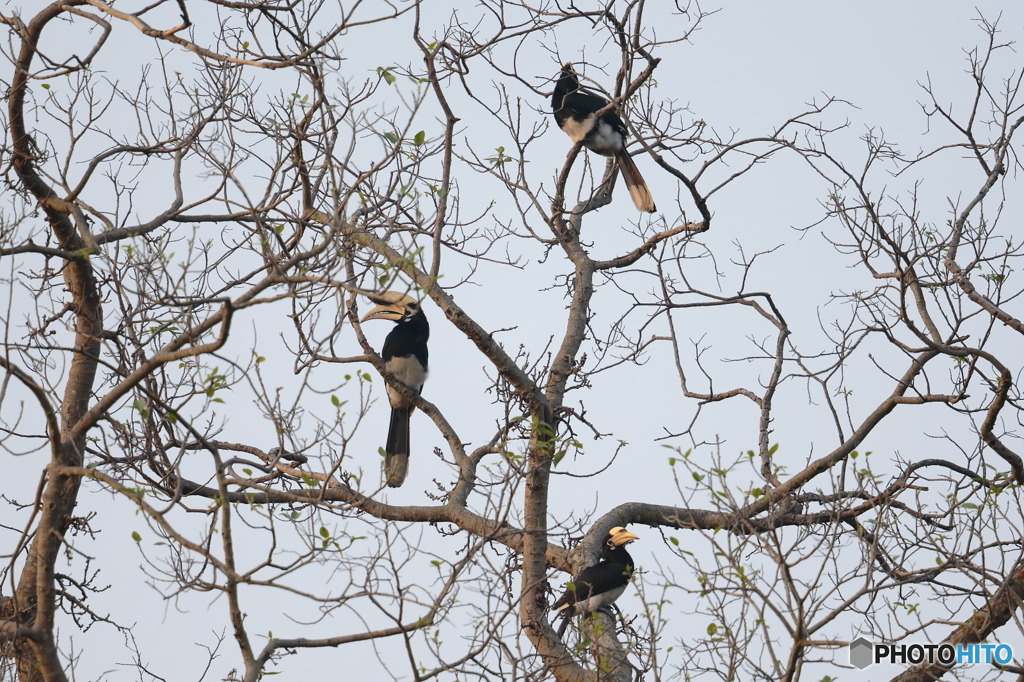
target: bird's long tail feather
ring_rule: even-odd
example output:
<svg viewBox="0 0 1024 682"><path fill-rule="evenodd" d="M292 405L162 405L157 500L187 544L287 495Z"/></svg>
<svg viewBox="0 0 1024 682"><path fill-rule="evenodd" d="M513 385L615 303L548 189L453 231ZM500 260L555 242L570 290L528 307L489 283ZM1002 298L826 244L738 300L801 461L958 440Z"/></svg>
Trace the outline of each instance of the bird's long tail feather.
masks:
<svg viewBox="0 0 1024 682"><path fill-rule="evenodd" d="M558 638L562 639L571 619L569 612L566 612L562 614L561 613L562 621L557 632Z"/></svg>
<svg viewBox="0 0 1024 682"><path fill-rule="evenodd" d="M391 487L399 487L404 483L408 470L409 450L409 430L411 411L412 407L393 407L385 451L384 469L386 484Z"/></svg>
<svg viewBox="0 0 1024 682"><path fill-rule="evenodd" d="M656 211L654 200L646 183L628 152L622 150L616 156L617 162L632 199L639 211L652 212Z"/></svg>

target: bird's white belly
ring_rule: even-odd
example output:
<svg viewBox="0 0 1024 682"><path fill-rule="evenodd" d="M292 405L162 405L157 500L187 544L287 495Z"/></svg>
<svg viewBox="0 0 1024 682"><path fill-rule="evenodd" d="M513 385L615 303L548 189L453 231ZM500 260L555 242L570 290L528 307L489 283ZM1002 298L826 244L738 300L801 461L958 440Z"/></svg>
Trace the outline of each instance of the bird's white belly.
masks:
<svg viewBox="0 0 1024 682"><path fill-rule="evenodd" d="M392 358L388 363L387 367L397 379L417 393L421 391L427 377L427 371L414 356L406 356L398 358ZM395 407L403 406L408 402L389 385L387 391L391 405Z"/></svg>
<svg viewBox="0 0 1024 682"><path fill-rule="evenodd" d="M589 613L597 610L603 606L610 604L619 598L626 589L626 584L593 596L589 598L584 602L577 604L577 614Z"/></svg>
<svg viewBox="0 0 1024 682"><path fill-rule="evenodd" d="M594 130L587 143L588 148L604 156L613 156L619 152L623 146L623 142L622 135L610 125L602 121L598 121L594 127Z"/></svg>
<svg viewBox="0 0 1024 682"><path fill-rule="evenodd" d="M622 135L606 122L598 120L592 115L580 121L570 118L564 122L562 129L574 142L579 142L586 138L586 146L596 153L607 156L615 156L623 147Z"/></svg>

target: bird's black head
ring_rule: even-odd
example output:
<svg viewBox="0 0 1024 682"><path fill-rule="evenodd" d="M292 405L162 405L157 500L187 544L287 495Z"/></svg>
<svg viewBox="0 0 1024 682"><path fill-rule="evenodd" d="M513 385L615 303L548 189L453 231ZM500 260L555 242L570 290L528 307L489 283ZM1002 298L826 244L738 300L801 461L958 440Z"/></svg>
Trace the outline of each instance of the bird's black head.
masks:
<svg viewBox="0 0 1024 682"><path fill-rule="evenodd" d="M561 90L567 93L575 91L579 89L579 81L577 73L571 63L567 62L562 65L556 89Z"/></svg>
<svg viewBox="0 0 1024 682"><path fill-rule="evenodd" d="M566 96L579 90L579 83L577 75L571 63L567 62L562 65L559 77L556 83L552 96L552 109L557 112L563 107L563 101Z"/></svg>
<svg viewBox="0 0 1024 682"><path fill-rule="evenodd" d="M408 321L420 311L420 304L414 300L410 300L405 303L403 312L400 321L404 322Z"/></svg>

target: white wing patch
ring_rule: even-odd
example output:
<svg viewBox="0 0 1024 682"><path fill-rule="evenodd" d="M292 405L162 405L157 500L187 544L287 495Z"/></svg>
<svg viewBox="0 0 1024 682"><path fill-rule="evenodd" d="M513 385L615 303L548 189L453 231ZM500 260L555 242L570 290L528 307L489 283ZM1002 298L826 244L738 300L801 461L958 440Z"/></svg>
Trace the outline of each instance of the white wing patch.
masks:
<svg viewBox="0 0 1024 682"><path fill-rule="evenodd" d="M570 117L565 120L563 130L570 138L574 142L579 142L584 139L594 125L595 117L592 115L582 120L577 120Z"/></svg>

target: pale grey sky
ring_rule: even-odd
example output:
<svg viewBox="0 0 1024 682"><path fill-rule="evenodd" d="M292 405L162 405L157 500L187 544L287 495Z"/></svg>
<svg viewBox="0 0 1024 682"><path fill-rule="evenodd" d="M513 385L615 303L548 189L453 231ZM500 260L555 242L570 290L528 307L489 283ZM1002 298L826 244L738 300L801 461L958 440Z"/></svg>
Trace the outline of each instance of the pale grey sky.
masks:
<svg viewBox="0 0 1024 682"><path fill-rule="evenodd" d="M856 166L864 156L860 138L868 129L881 130L907 152L934 145L944 132L927 136L920 84L929 77L948 102L962 100L972 87L964 54L986 38L974 22L979 11L990 18L1002 12L1000 24L1008 41L1024 37L1024 3L902 2L821 3L740 1L726 3L687 44L667 50L656 74L658 96L675 99L725 136L732 129L739 138L766 134L784 120L831 95L851 103L828 114L834 122L849 121L848 129L836 135L832 152ZM820 200L829 189L801 160L780 155L714 197L712 231L698 238L716 257L721 280L707 261L693 261L692 277L707 290L730 294L738 285L739 269L729 264L743 250L747 255L779 247L754 271L754 284L777 294L797 341L806 352L824 341L817 320L835 313L830 295L864 285L865 276L827 246L816 228L804 234L795 230L821 218ZM571 465L574 472L598 469L606 463L620 439L630 443L608 473L615 486L557 476L558 493L552 500L552 518L562 519L576 511L603 511L628 500L675 504L679 498L666 461L670 453L655 439L666 425L686 424L693 412L678 400L678 383L667 344L653 347L648 364L599 375L585 401L593 422L611 430L610 437L587 443L586 456ZM95 600L122 622L138 621L132 630L148 667L168 680L193 680L202 674L204 651L222 631L227 636L209 679L222 679L238 660L227 627L226 605L207 594L189 594L162 602L137 569L142 560L129 534L143 525L139 518L103 516L111 497L87 485L82 511L99 510L103 530L89 550L97 557L113 551L123 558L116 565L103 565L103 579L115 587ZM458 289L455 298L487 328L518 327L501 337L509 347L541 348L550 334L559 334L560 297L540 293L565 266L559 262L540 264L535 257L521 273L482 267L479 285ZM431 375L424 395L445 411L466 442L481 443L491 436L496 415L474 348L428 303L425 308L432 325ZM715 312L694 312L676 318L693 338L702 337L718 376L752 384L763 370L746 364L722 365L720 359L750 354L747 335L769 338L774 330ZM835 444L834 432L808 404L805 386L786 385L774 435L794 470ZM341 649L305 650L283 662L281 679L384 679L371 645L347 645ZM100 624L87 633L66 632L82 655L77 680L135 680L121 634ZM726 459L757 446L755 408L730 403L709 407L700 426L700 439L721 438ZM413 420L415 457L406 487L385 494L392 503L420 504L429 481L448 472L429 452L445 444L428 419L418 414ZM636 217L620 185L615 202L587 220L594 253L621 253L634 241L619 226ZM314 625L280 620L280 604L249 600L250 631L309 637L348 631L359 625L328 619ZM528 164L549 189L570 145L550 120L546 99L530 99L524 116L549 123L542 146ZM891 421L867 445L883 461L918 453L929 416L915 410L910 423ZM402 35L384 44L366 42L358 30L351 35L352 69L361 77L377 65L420 63ZM961 186L956 161L930 163L923 192L936 224L945 220L947 207L940 199ZM643 156L636 158L667 221L679 220L673 200L680 188ZM588 45L588 60L599 62L593 36L555 32L544 40L562 59L579 60L581 45ZM636 528L642 539L630 547L641 569L673 561L652 529ZM541 81L557 72L555 55L537 49L520 53L519 73ZM461 121L461 139L486 150L481 138L494 125L482 114ZM855 379L855 414L877 403L870 371ZM241 438L264 425L254 425L241 404L230 418L223 438ZM254 329L269 349L276 345L273 323L262 317L236 320L239 329ZM625 299L610 292L595 298L595 315L608 321L618 314ZM480 181L468 176L461 181L467 215L491 198L474 195ZM707 624L680 618L679 630L664 635L667 640L702 632ZM376 429L386 429L386 401L381 397L369 418ZM383 658L396 660L398 642L375 642ZM366 442L368 476L376 476L376 443ZM638 610L638 597L629 589L619 603L625 611ZM482 69L470 74L483 92L492 76ZM366 327L378 347L390 326ZM908 188L918 173L879 183ZM38 472L42 454L22 462L27 472ZM284 358L275 368L286 383L291 362ZM610 75L586 74L610 87ZM692 443L680 438L667 442L685 449ZM268 76L267 90L285 87ZM527 97L526 89L516 86L511 95ZM689 218L697 217L692 205L683 202ZM467 402L464 395L475 392L481 397ZM661 31L672 32L671 18Z"/></svg>

